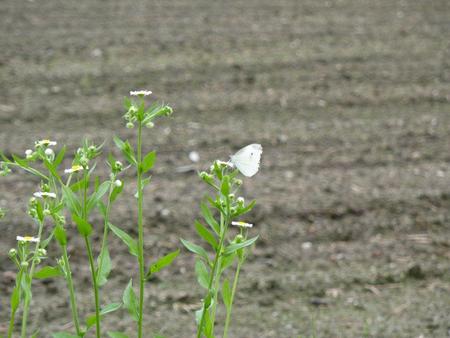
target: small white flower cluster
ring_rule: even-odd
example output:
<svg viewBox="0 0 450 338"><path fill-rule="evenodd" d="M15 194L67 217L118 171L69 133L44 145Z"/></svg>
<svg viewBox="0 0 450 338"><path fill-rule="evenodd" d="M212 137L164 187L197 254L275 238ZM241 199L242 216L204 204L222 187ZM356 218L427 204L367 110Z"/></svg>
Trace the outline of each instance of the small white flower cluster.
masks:
<svg viewBox="0 0 450 338"><path fill-rule="evenodd" d="M49 147L57 145L57 142L46 139L44 139L39 141L35 141L35 149L40 149L38 148L44 149L44 153L48 159L52 161L54 159L55 155L53 149L49 148ZM26 159L33 159L37 153L31 149L28 149L25 151Z"/></svg>
<svg viewBox="0 0 450 338"><path fill-rule="evenodd" d="M147 96L152 94L152 91L146 90L140 90L136 91L130 91L130 95L133 96L140 96L142 97Z"/></svg>
<svg viewBox="0 0 450 338"><path fill-rule="evenodd" d="M253 224L248 223L240 221L234 221L233 220L232 225L244 228L252 228L253 226Z"/></svg>
<svg viewBox="0 0 450 338"><path fill-rule="evenodd" d="M33 242L38 243L40 241L39 238L30 236L16 236L16 240L20 242Z"/></svg>
<svg viewBox="0 0 450 338"><path fill-rule="evenodd" d="M71 168L67 169L64 170L64 173L69 174L71 174L75 172L82 171L83 169L84 168L80 165L73 165ZM87 167L86 169L88 169Z"/></svg>
<svg viewBox="0 0 450 338"><path fill-rule="evenodd" d="M57 197L55 193L47 192L35 192L33 195L38 198L45 198L47 197L56 199L55 198Z"/></svg>

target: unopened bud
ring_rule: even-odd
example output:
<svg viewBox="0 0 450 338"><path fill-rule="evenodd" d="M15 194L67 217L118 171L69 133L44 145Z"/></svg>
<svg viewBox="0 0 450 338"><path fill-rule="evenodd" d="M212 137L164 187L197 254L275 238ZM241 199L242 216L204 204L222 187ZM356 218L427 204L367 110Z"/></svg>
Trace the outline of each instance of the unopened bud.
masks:
<svg viewBox="0 0 450 338"><path fill-rule="evenodd" d="M152 122L148 122L146 125L146 127L150 129L154 127L154 123Z"/></svg>
<svg viewBox="0 0 450 338"><path fill-rule="evenodd" d="M14 258L17 254L17 250L13 248L11 248L8 253L8 255L10 258Z"/></svg>
<svg viewBox="0 0 450 338"><path fill-rule="evenodd" d="M47 253L46 249L41 248L39 249L38 250L38 255L42 257L47 255Z"/></svg>
<svg viewBox="0 0 450 338"><path fill-rule="evenodd" d="M129 122L126 124L126 128L130 129L134 128L134 124L131 122Z"/></svg>
<svg viewBox="0 0 450 338"><path fill-rule="evenodd" d="M115 186L117 187L121 187L122 185L123 184L121 180L116 180L114 183Z"/></svg>
<svg viewBox="0 0 450 338"><path fill-rule="evenodd" d="M27 266L28 268L29 263L27 261L23 261L22 263L21 261L21 266L26 268Z"/></svg>

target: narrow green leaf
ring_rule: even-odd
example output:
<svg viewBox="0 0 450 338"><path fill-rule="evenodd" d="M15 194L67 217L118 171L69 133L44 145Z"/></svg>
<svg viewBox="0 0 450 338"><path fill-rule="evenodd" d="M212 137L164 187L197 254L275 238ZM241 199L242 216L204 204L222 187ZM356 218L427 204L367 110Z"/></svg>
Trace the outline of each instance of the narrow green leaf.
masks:
<svg viewBox="0 0 450 338"><path fill-rule="evenodd" d="M153 274L158 272L165 267L171 264L175 258L179 255L180 250L178 248L177 250L170 253L158 259L155 263L151 264L149 271L147 272L146 279L150 278Z"/></svg>
<svg viewBox="0 0 450 338"><path fill-rule="evenodd" d="M221 262L221 272L225 271L228 267L232 265L236 256L236 252L234 252L234 253L226 255L223 256Z"/></svg>
<svg viewBox="0 0 450 338"><path fill-rule="evenodd" d="M258 236L255 237L250 239L242 242L240 243L236 243L232 244L225 248L224 253L224 255L227 255L233 253L239 249L250 246L251 245L258 239Z"/></svg>
<svg viewBox="0 0 450 338"><path fill-rule="evenodd" d="M72 188L62 185L62 190L64 201L69 210L74 214L79 215L81 214L81 206L80 202L77 197L71 189Z"/></svg>
<svg viewBox="0 0 450 338"><path fill-rule="evenodd" d="M219 225L212 215L211 211L205 203L201 203L200 207L201 207L202 214L205 220L210 227L214 230L217 235L219 235L220 231L220 227Z"/></svg>
<svg viewBox="0 0 450 338"><path fill-rule="evenodd" d="M20 290L18 286L16 285L13 289L11 296L11 301L10 299L11 305L11 310L13 314L16 311L19 306L20 302Z"/></svg>
<svg viewBox="0 0 450 338"><path fill-rule="evenodd" d="M80 234L85 237L89 236L92 232L92 228L91 224L86 221L80 217L76 214L72 214L72 218L77 225L77 228Z"/></svg>
<svg viewBox="0 0 450 338"><path fill-rule="evenodd" d="M227 196L228 196L230 192L230 188L229 175L228 177L227 175L222 178L221 191L222 195Z"/></svg>
<svg viewBox="0 0 450 338"><path fill-rule="evenodd" d="M100 317L102 317L107 314L115 311L121 308L123 304L119 303L112 303L107 305L100 310ZM89 330L96 322L96 315L94 314L92 314L85 318L87 330Z"/></svg>
<svg viewBox="0 0 450 338"><path fill-rule="evenodd" d="M257 201L253 200L247 206L242 209L238 210L238 211L235 215L234 213L234 217L237 217L246 213L252 210L253 207L255 206L256 202Z"/></svg>
<svg viewBox="0 0 450 338"><path fill-rule="evenodd" d="M105 245L99 255L97 259L98 268L97 269L97 282L99 286L103 286L107 281L107 279L111 271L112 263L111 265L111 260L109 252L107 245Z"/></svg>
<svg viewBox="0 0 450 338"><path fill-rule="evenodd" d="M231 306L231 291L230 284L228 279L225 279L222 286L222 296L225 307L226 306L227 310L228 312Z"/></svg>
<svg viewBox="0 0 450 338"><path fill-rule="evenodd" d="M55 158L53 162L55 168L58 168L64 158L64 157L66 150L66 146L64 145L61 149L58 154Z"/></svg>
<svg viewBox="0 0 450 338"><path fill-rule="evenodd" d="M139 320L139 309L138 300L134 291L132 287L132 279L130 279L130 281L124 291L123 296L123 301L124 305L130 314L132 318L135 322Z"/></svg>
<svg viewBox="0 0 450 338"><path fill-rule="evenodd" d="M207 230L207 228L202 224L196 220L195 223L195 227L197 231L198 234L213 247L213 248L215 251L218 245L216 240L213 234Z"/></svg>
<svg viewBox="0 0 450 338"><path fill-rule="evenodd" d="M156 157L156 152L154 151L150 152L144 157L144 158L141 165L142 172L145 173L153 167Z"/></svg>
<svg viewBox="0 0 450 338"><path fill-rule="evenodd" d="M110 338L129 338L129 336L121 332L116 332L118 331L110 332L112 331L108 332L107 332Z"/></svg>
<svg viewBox="0 0 450 338"><path fill-rule="evenodd" d="M111 182L107 181L101 184L92 195L88 198L87 205L87 209L88 211L92 210L106 193L110 190Z"/></svg>
<svg viewBox="0 0 450 338"><path fill-rule="evenodd" d="M60 267L45 266L38 271L34 273L33 278L40 279L50 278L54 277L63 276L63 272L58 268Z"/></svg>
<svg viewBox="0 0 450 338"><path fill-rule="evenodd" d="M202 260L197 259L195 265L195 270L198 282L203 288L208 289L209 285L210 276L209 275L208 270L206 266Z"/></svg>
<svg viewBox="0 0 450 338"><path fill-rule="evenodd" d="M130 254L131 254L137 257L138 255L138 245L136 240L134 239L124 231L116 226L112 225L114 224L109 223L110 228L116 236L120 238L127 246L129 250Z"/></svg>
<svg viewBox="0 0 450 338"><path fill-rule="evenodd" d="M63 246L67 245L67 238L66 231L63 226L59 224L59 225L56 226L54 232L55 237L61 246Z"/></svg>
<svg viewBox="0 0 450 338"><path fill-rule="evenodd" d="M128 141L123 142L120 138L116 137L114 137L114 141L117 147L121 150L122 154L127 160L130 164L136 165L137 163L135 155L133 150L131 146Z"/></svg>
<svg viewBox="0 0 450 338"><path fill-rule="evenodd" d="M183 245L190 251L197 254L202 257L207 261L209 261L209 258L207 253L204 248L203 248L200 246L186 240L182 239L180 239Z"/></svg>

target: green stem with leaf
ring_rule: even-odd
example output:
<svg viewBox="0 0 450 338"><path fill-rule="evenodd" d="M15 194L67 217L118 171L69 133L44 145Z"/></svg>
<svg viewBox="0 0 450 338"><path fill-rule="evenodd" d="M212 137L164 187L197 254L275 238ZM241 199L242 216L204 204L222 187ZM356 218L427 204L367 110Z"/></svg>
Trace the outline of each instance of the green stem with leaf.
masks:
<svg viewBox="0 0 450 338"><path fill-rule="evenodd" d="M32 259L31 267L26 277L27 287L28 290L24 293L24 301L22 321L21 334L21 338L26 338L27 326L28 317L29 311L32 295L31 290L34 271L38 257L38 251L40 247L40 243L43 229L43 222L39 220L39 224L38 237L39 241L36 243Z"/></svg>
<svg viewBox="0 0 450 338"><path fill-rule="evenodd" d="M228 330L231 319L231 315L233 304L234 299L237 288L238 280L241 267L244 262L245 258L239 258L238 263L236 270L232 288L230 301L229 308L227 311L225 323L223 337L221 338L226 338L228 334Z"/></svg>
<svg viewBox="0 0 450 338"><path fill-rule="evenodd" d="M77 335L77 336L82 337L82 332L80 328L80 323L78 314L76 297L72 278L72 274L67 251L67 245L62 246L63 252L63 259L65 267L65 276L67 284L69 291L69 295L71 306L72 316Z"/></svg>
<svg viewBox="0 0 450 338"><path fill-rule="evenodd" d="M90 236L86 235L84 237L86 249L89 261L90 266L92 283L94 294L95 307L96 325L96 337L101 338L101 324L99 298L99 291L97 281L97 275L94 260L93 253L89 237ZM83 211L82 215L85 222L88 222L87 201L87 190L88 186L87 181L88 177L85 169L83 177Z"/></svg>
<svg viewBox="0 0 450 338"><path fill-rule="evenodd" d="M138 337L142 338L143 311L144 299L145 276L144 255L144 244L143 221L143 198L142 175L142 122L139 120L138 127L137 152L137 183L138 205L138 250L139 272L139 306L138 329Z"/></svg>

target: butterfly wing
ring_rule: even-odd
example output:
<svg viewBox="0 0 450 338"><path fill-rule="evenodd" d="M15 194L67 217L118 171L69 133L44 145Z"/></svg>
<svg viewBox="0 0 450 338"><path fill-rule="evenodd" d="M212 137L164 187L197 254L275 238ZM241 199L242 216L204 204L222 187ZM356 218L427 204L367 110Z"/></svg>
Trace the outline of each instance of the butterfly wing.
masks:
<svg viewBox="0 0 450 338"><path fill-rule="evenodd" d="M231 161L238 169L244 176L251 177L257 173L259 169L260 162L262 151L262 146L259 144L251 144L239 150L236 154L231 156Z"/></svg>

